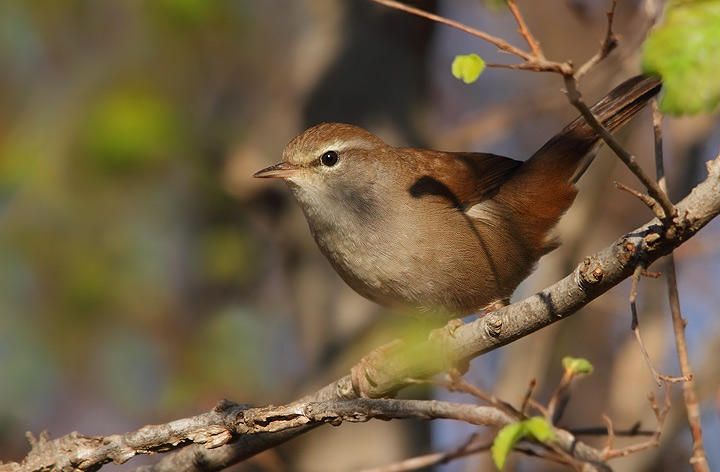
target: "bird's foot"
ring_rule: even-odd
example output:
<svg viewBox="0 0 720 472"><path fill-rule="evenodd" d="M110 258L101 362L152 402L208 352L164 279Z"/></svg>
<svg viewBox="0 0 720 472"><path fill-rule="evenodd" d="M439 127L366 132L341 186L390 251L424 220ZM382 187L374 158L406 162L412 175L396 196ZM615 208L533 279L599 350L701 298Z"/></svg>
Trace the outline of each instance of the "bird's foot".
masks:
<svg viewBox="0 0 720 472"><path fill-rule="evenodd" d="M510 298L503 298L505 299L498 300L492 303L486 308L482 312L479 316L483 316L500 309L510 305Z"/></svg>

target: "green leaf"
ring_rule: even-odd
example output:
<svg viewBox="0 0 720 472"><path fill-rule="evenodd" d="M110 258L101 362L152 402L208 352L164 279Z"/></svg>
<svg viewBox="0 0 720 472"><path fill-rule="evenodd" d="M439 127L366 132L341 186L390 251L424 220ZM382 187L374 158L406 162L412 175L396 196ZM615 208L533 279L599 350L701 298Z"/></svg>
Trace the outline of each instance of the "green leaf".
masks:
<svg viewBox="0 0 720 472"><path fill-rule="evenodd" d="M523 422L517 422L505 426L499 431L494 440L491 449L492 458L498 470L502 469L510 452L524 435L524 431Z"/></svg>
<svg viewBox="0 0 720 472"><path fill-rule="evenodd" d="M569 372L574 375L581 374L588 374L592 373L593 369L593 365L586 359L582 358L576 358L569 356L565 356L562 360L562 364L565 370Z"/></svg>
<svg viewBox="0 0 720 472"><path fill-rule="evenodd" d="M668 5L664 23L653 30L644 45L642 63L643 71L649 75L658 75L662 77L664 85L664 94L660 102L660 108L663 112L671 114L695 114L701 111L714 111L720 102L720 22L720 0L696 0L688 1L676 0Z"/></svg>
<svg viewBox="0 0 720 472"><path fill-rule="evenodd" d="M523 422L528 434L541 442L553 441L556 437L551 425L546 418L538 416L527 419Z"/></svg>
<svg viewBox="0 0 720 472"><path fill-rule="evenodd" d="M544 417L533 417L519 422L508 424L499 431L494 440L491 449L492 458L496 466L500 471L503 468L509 454L518 442L524 438L529 436L541 442L546 442L555 440L555 435L551 425Z"/></svg>
<svg viewBox="0 0 720 472"><path fill-rule="evenodd" d="M476 54L471 54L467 55L457 55L454 60L451 67L453 76L458 79L462 80L467 84L475 82L485 68L485 62Z"/></svg>

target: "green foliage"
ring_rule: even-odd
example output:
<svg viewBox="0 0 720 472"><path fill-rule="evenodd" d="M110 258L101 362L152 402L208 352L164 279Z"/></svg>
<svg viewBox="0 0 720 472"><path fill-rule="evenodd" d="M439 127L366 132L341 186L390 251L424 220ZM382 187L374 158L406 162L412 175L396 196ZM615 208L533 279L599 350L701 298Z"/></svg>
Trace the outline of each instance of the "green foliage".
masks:
<svg viewBox="0 0 720 472"><path fill-rule="evenodd" d="M201 272L209 281L221 284L228 284L236 288L238 284L248 282L259 270L259 251L245 233L240 233L236 227L222 227L209 230L199 241L199 249Z"/></svg>
<svg viewBox="0 0 720 472"><path fill-rule="evenodd" d="M0 145L0 197L5 197L10 193L18 190L32 178L39 168L42 145L34 141L22 139L15 139Z"/></svg>
<svg viewBox="0 0 720 472"><path fill-rule="evenodd" d="M504 467L505 462L510 452L523 436L523 427L522 422L517 422L505 426L499 431L494 440L491 449L493 460L497 468L500 470Z"/></svg>
<svg viewBox="0 0 720 472"><path fill-rule="evenodd" d="M167 15L184 23L201 23L208 20L213 17L216 7L212 2L208 2L204 0L157 0L155 7L160 9Z"/></svg>
<svg viewBox="0 0 720 472"><path fill-rule="evenodd" d="M507 4L507 0L484 0L484 4L487 9L494 13L500 12L505 10Z"/></svg>
<svg viewBox="0 0 720 472"><path fill-rule="evenodd" d="M166 392L167 396L164 402L174 406L182 405L199 396L211 394L242 398L251 398L270 386L272 379L267 377L273 373L273 369L264 369L271 360L264 357L267 353L268 338L267 334L271 328L268 323L256 314L239 308L229 308L212 314L197 328L178 363L180 367Z"/></svg>
<svg viewBox="0 0 720 472"><path fill-rule="evenodd" d="M45 413L71 398L82 398L98 408L139 421L165 407L163 400L183 397L176 407L218 397L245 398L272 385L260 373L292 370L273 358L266 332L280 333L286 318L264 318L244 310L247 288L256 279L262 254L244 222L247 216L239 203L222 190L225 158L238 143L243 143L261 113L254 101L264 97L268 66L274 59L272 41L286 38L266 26L274 20L274 11L263 2L208 2L204 0L159 0L151 2L71 2L67 4L0 1L0 62L2 66L0 126L0 374L0 421L0 438L20 438L28 422L42 424ZM206 379L203 362L210 363L210 356L222 358L223 373L213 368ZM0 439L0 451L17 447ZM227 314L242 310L235 324ZM235 366L246 372L228 374ZM268 45L261 55L257 44Z"/></svg>
<svg viewBox="0 0 720 472"><path fill-rule="evenodd" d="M476 54L470 54L468 55L460 55L456 56L452 64L452 73L455 78L462 80L467 84L475 82L478 78L485 68L485 62Z"/></svg>
<svg viewBox="0 0 720 472"><path fill-rule="evenodd" d="M518 442L524 438L529 437L541 442L554 441L555 435L549 422L543 417L533 417L525 420L507 425L499 431L491 447L491 451L494 463L499 470L503 468L508 455Z"/></svg>
<svg viewBox="0 0 720 472"><path fill-rule="evenodd" d="M671 114L695 114L701 111L714 111L720 102L720 22L720 0L698 0L686 1L676 0L668 5L664 23L652 31L644 46L642 68L646 74L662 76L664 84L664 94L660 102L660 108L663 112Z"/></svg>
<svg viewBox="0 0 720 472"><path fill-rule="evenodd" d="M168 103L155 94L133 89L123 89L111 92L100 98L91 111L84 129L84 141L92 163L101 169L110 172L126 172L135 170L150 163L160 162L170 157L180 138L180 130L175 113Z"/></svg>
<svg viewBox="0 0 720 472"><path fill-rule="evenodd" d="M586 359L582 358L576 358L569 356L565 356L562 360L562 365L566 371L573 375L584 374L588 374L592 373L593 369L593 365Z"/></svg>

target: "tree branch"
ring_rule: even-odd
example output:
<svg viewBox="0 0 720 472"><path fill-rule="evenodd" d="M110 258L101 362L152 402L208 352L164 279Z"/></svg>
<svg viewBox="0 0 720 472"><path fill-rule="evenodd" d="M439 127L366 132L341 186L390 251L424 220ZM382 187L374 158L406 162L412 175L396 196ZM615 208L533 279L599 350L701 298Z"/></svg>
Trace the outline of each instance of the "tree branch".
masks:
<svg viewBox="0 0 720 472"><path fill-rule="evenodd" d="M502 51L515 55L527 61L534 61L536 57L514 46L502 39L458 22L397 1L391 0L370 0L385 6L402 11L440 23L447 25L491 43L497 47Z"/></svg>
<svg viewBox="0 0 720 472"><path fill-rule="evenodd" d="M285 406L250 407L222 401L209 413L176 421L163 425L146 426L136 432L106 437L85 437L75 433L50 442L46 434L33 443L33 449L24 465L9 464L0 467L1 471L60 470L95 470L107 462L124 463L135 455L173 450L194 442L211 449L227 444L233 438L296 431L310 425L330 424L337 427L344 422L366 422L372 419L388 420L401 419L431 420L436 419L452 419L483 426L502 427L517 420L495 406L480 406L469 404L422 400L356 399L345 401L311 402L298 402ZM556 429L557 447L577 460L588 462L601 462L601 452L577 441L573 435L564 430ZM135 470L215 470L229 465L224 461L200 466L201 461L187 461L183 460L139 468Z"/></svg>
<svg viewBox="0 0 720 472"><path fill-rule="evenodd" d="M707 164L709 176L677 205L678 216L670 228L666 228L656 219L626 234L602 251L586 258L574 272L552 286L528 298L493 312L473 322L454 329L452 336L433 334L423 343L411 345L401 343L367 368L371 380L364 388L369 395L378 397L392 395L412 382L413 378L426 378L446 370L448 364L441 354L460 360L470 359L509 343L569 316L631 275L640 262L646 267L685 242L720 213L720 156ZM136 469L146 471L200 471L219 470L280 444L325 423L336 424L343 421L363 421L381 414L373 410L381 404L368 400L352 403L359 396L348 375L320 390L284 407L250 408L224 402L210 413L156 427L146 427L136 432L105 438L90 438L74 433L54 441L48 441L46 435L33 443L33 449L23 465L11 463L0 467L3 472L46 470L52 467L61 470L95 470L104 463L124 461L136 454L165 451L195 443L153 465ZM472 413L465 412L474 424L496 424L510 417L497 408L479 409L473 407ZM424 410L426 415L440 415L436 402ZM361 409L349 411L348 407L361 405ZM478 417L481 411L485 419Z"/></svg>
<svg viewBox="0 0 720 472"><path fill-rule="evenodd" d="M690 461L695 472L710 472L703 443L702 428L700 418L700 409L697 399L688 352L685 334L685 321L682 316L679 299L679 292L677 283L674 254L672 253L667 256L665 263L665 269L671 315L677 355L682 375L688 379L682 384L683 398L685 403L688 421L693 442L693 454ZM666 194L668 193L667 182L665 177L662 142L662 114L658 108L657 101L653 99L653 123L655 143L655 155L657 178L660 189Z"/></svg>

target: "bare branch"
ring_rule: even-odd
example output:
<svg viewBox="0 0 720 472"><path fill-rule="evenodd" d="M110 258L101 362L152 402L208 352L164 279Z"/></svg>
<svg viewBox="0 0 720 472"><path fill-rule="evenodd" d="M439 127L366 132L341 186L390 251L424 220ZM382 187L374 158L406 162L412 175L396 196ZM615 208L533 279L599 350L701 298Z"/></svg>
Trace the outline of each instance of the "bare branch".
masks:
<svg viewBox="0 0 720 472"><path fill-rule="evenodd" d="M632 277L633 282L631 291L630 300L631 313L632 317L631 328L635 336L644 358L658 386L661 386L663 381L670 382L683 382L690 379L686 377L674 377L660 373L655 367L644 344L640 331L636 305L637 293L640 278L645 272L644 266L641 264L636 267Z"/></svg>
<svg viewBox="0 0 720 472"><path fill-rule="evenodd" d="M424 400L354 399L356 400L296 403L285 406L250 407L223 401L209 413L176 421L163 425L146 426L136 432L107 437L87 438L75 433L53 441L44 436L33 444L33 450L24 465L8 464L0 467L1 471L62 470L95 470L107 462L124 463L135 455L175 449L192 442L205 445L209 452L239 437L254 437L285 432L325 424L337 426L345 422L365 422L370 420L417 419L421 420L444 419L458 420L475 425L501 427L516 421L514 417L506 414L497 407ZM558 438L557 447L574 460L588 462L601 462L600 452L580 442L569 433L558 429L555 434ZM188 461L184 464L173 461L172 466L179 470L197 470L200 459L196 457L195 461ZM142 467L135 470L168 470L167 464ZM214 470L230 464L223 462L211 467L205 462L203 470ZM188 448L182 451L199 452Z"/></svg>
<svg viewBox="0 0 720 472"><path fill-rule="evenodd" d="M533 378L530 382L527 389L525 394L523 397L519 411L523 416L527 416L527 408L528 404L537 385L537 380Z"/></svg>
<svg viewBox="0 0 720 472"><path fill-rule="evenodd" d="M502 39L458 22L399 2L391 0L371 0L388 7L409 13L443 24L447 25L484 40L496 46L500 50L517 56L527 61L533 61L533 55L519 49Z"/></svg>
<svg viewBox="0 0 720 472"><path fill-rule="evenodd" d="M653 212L658 219L665 219L665 213L663 209L656 200L647 195L637 191L623 184L618 182L614 182L615 187L619 189L629 193L640 200L643 203Z"/></svg>
<svg viewBox="0 0 720 472"><path fill-rule="evenodd" d="M696 396L685 336L685 321L682 317L676 276L674 256L672 252L667 257L665 262L669 301L676 347L681 373L687 379L682 386L684 399L691 435L693 439L693 453L690 462L695 472L710 472L704 448L699 406ZM655 157L658 183L662 191L667 194L667 185L664 170L662 143L662 115L657 106L657 101L652 100L655 144Z"/></svg>
<svg viewBox="0 0 720 472"><path fill-rule="evenodd" d="M662 407L658 404L655 396L651 392L648 396L651 406L656 417L656 428L654 433L650 438L645 441L617 449L606 449L604 456L605 460L617 457L624 457L635 452L637 452L658 447L661 434L670 409L670 392L671 384L666 382L665 387L664 401Z"/></svg>
<svg viewBox="0 0 720 472"><path fill-rule="evenodd" d="M501 51L520 57L524 62L520 64L510 64L486 63L486 67L504 68L542 72L553 72L572 75L573 69L571 62L562 63L546 60L539 49L539 45L530 33L518 11L513 13L521 26L520 31L530 45L533 52L527 52L512 45L503 39L468 26L461 23L411 6L392 0L371 0L377 3L443 24L447 25L491 43Z"/></svg>
<svg viewBox="0 0 720 472"><path fill-rule="evenodd" d="M526 24L517 6L517 0L508 0L507 2L508 9L510 10L518 24L518 31L528 44L531 50L531 54L537 59L544 60L544 56L538 40L533 36Z"/></svg>
<svg viewBox="0 0 720 472"><path fill-rule="evenodd" d="M614 15L617 5L617 0L613 0L610 8L607 12L607 28L605 37L598 52L591 58L581 66L577 70L574 75L575 82L579 83L586 73L590 71L595 66L604 59L617 47L618 39L613 32L612 26L613 26Z"/></svg>
<svg viewBox="0 0 720 472"><path fill-rule="evenodd" d="M451 382L442 384L451 392L459 392L468 394L489 404L496 407L517 420L523 419L523 415L521 411L516 409L508 403L499 399L495 395L489 394L476 386L469 383L460 377L454 377Z"/></svg>

